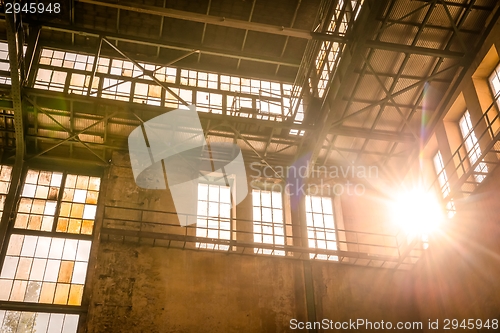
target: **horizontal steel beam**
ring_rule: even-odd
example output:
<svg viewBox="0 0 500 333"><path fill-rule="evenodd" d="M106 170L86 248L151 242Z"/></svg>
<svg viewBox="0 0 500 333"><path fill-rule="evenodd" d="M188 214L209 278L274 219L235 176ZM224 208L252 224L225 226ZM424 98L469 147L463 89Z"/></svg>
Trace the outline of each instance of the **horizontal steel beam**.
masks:
<svg viewBox="0 0 500 333"><path fill-rule="evenodd" d="M27 96L36 97L52 98L54 102L53 107L46 104L49 100L45 99L43 103L39 103L42 108L55 112L70 112L70 109L65 110L57 109L61 99L89 104L87 115L107 116L104 107L108 106L115 110L119 110L117 114L113 119L125 119L127 120L136 119L132 112L139 112L145 121L172 109L157 106L143 105L138 103L112 100L86 96L69 94L54 92L32 88L25 88L25 92ZM260 128L259 132L263 132L262 128L275 128L287 130L291 129L306 130L313 130L313 126L302 124L293 124L290 122L271 121L259 119L241 117L228 115L199 112L199 116L201 120L210 120L214 121L218 124L225 122L232 124L244 124L256 126ZM5 101L5 105L9 105L9 101Z"/></svg>
<svg viewBox="0 0 500 333"><path fill-rule="evenodd" d="M356 137L376 140L394 142L416 142L414 136L410 134L393 132L380 130L374 130L370 131L369 129L358 128L345 126L339 126L331 129L330 134L346 136L351 137Z"/></svg>
<svg viewBox="0 0 500 333"><path fill-rule="evenodd" d="M422 47L400 44L386 42L380 41L368 40L365 42L365 46L375 49L379 49L410 54L418 54L436 57L443 58L453 58L458 59L463 58L465 54L461 52Z"/></svg>
<svg viewBox="0 0 500 333"><path fill-rule="evenodd" d="M252 55L242 52L216 49L199 45L195 46L176 42L166 41L162 41L152 38L140 37L86 28L82 27L61 25L43 22L42 29L71 33L98 38L102 36L114 41L127 42L175 50L190 52L195 48L202 54L218 56L272 64L291 67L299 67L300 63L295 62L277 57L272 57L261 55Z"/></svg>
<svg viewBox="0 0 500 333"><path fill-rule="evenodd" d="M99 6L109 7L118 9L171 18L196 22L252 31L305 39L315 39L328 40L340 42L345 42L347 38L337 35L316 33L305 30L286 27L239 20L223 17L209 15L154 6L144 5L136 2L132 3L123 2L113 3L90 0L79 0L79 2Z"/></svg>
<svg viewBox="0 0 500 333"><path fill-rule="evenodd" d="M448 1L443 1L444 4L448 6L452 6L464 8L466 8L470 5L467 3L463 3ZM478 5L474 4L471 8L475 10L491 11L492 10L496 7L493 6L493 7ZM426 3L430 3L434 0L413 0L413 1Z"/></svg>
<svg viewBox="0 0 500 333"><path fill-rule="evenodd" d="M414 109L418 110L424 108L421 106L412 105L408 104L404 104L389 102L383 104L390 107L395 107L409 109ZM371 100L358 98L354 98L344 97L343 100L346 101L350 101L358 103L368 104L370 105L375 101Z"/></svg>
<svg viewBox="0 0 500 333"><path fill-rule="evenodd" d="M363 72L362 70L354 70L354 73L359 74L375 76L383 77L387 77L394 78L399 77L399 79L402 79L417 80L419 81L426 77L421 76L413 75L402 74L398 76L398 74L396 73L379 72L367 71ZM438 82L451 83L453 79L445 79L435 78L434 77L433 82Z"/></svg>

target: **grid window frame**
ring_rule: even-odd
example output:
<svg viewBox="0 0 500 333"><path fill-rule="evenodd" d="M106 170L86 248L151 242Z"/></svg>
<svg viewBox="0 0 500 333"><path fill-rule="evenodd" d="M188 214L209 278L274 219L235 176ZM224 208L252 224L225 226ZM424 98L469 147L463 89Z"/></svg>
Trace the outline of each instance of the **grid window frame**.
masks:
<svg viewBox="0 0 500 333"><path fill-rule="evenodd" d="M144 72L150 72L159 81L167 83L173 91L179 91L178 95L190 104L197 100L197 92L213 94L214 98L200 105L200 111L219 114L223 114L228 111L227 97L231 94L244 94L253 100L258 99L262 105L258 110L256 118L269 121L284 121L284 115L289 113L291 102L291 92L293 85L284 82L262 80L246 77L220 74L189 69L172 67L142 62L137 65L128 60L115 57L96 56L71 50L63 50L43 47L41 52L33 86L38 89L51 90L108 99L144 104L177 108L184 107L167 91L159 98L156 93L150 93L152 78ZM150 84L147 94L143 92L142 84ZM244 112L237 115L241 117L250 116ZM91 74L95 65L95 75ZM89 94L89 84L92 86ZM139 65L146 70L140 69ZM92 75L94 79L90 82Z"/></svg>
<svg viewBox="0 0 500 333"><path fill-rule="evenodd" d="M498 63L490 75L488 81L490 88L492 92L493 98L496 102L497 108L500 108L500 63Z"/></svg>
<svg viewBox="0 0 500 333"><path fill-rule="evenodd" d="M205 249L227 251L230 249L229 243L232 238L232 219L231 190L230 186L211 183L198 183L198 189L197 212L196 237L204 238L217 239L227 241L228 244L220 244L197 242L196 248L201 249Z"/></svg>
<svg viewBox="0 0 500 333"><path fill-rule="evenodd" d="M433 162L438 181L438 183L442 197L446 200L449 196L451 192L450 184L448 178L445 168L444 160L443 160L441 152L438 150L433 158ZM451 198L446 204L447 214L448 218L452 218L456 213L456 207L453 199Z"/></svg>
<svg viewBox="0 0 500 333"><path fill-rule="evenodd" d="M459 128L463 138L464 146L466 150L471 166L477 162L481 156L482 152L480 147L479 142L475 134L472 122L469 111L467 109L462 116L459 121ZM485 162L480 162L476 167L474 171L482 173L488 173L488 168ZM476 182L481 183L486 177L486 175L474 175Z"/></svg>
<svg viewBox="0 0 500 333"><path fill-rule="evenodd" d="M94 222L101 185L101 177L92 175L75 174L65 171L51 171L28 168L24 173L21 192L17 198L16 217L8 230L6 246L2 251L3 262L0 272L0 301L5 302L6 306L11 302L22 302L25 308L21 311L10 311L10 318L7 324L3 321L7 310L0 310L0 328L22 327L27 329L46 328L53 332L76 333L80 316L85 311L83 298L86 285L93 238L93 230L87 234L78 232L61 232L55 229L60 215L60 207L63 202L83 201L94 206L92 218ZM26 199L57 202L51 209L52 226L46 230L31 230L27 228L16 228L17 215L22 214L22 198ZM94 193L90 195L80 196L75 200L65 197L63 190L72 189ZM42 214L47 212L38 208L37 213ZM6 177L0 171L0 181ZM59 307L54 313L53 306ZM21 317L19 323L14 320ZM55 318L52 323L50 318ZM33 207L29 207L30 213Z"/></svg>
<svg viewBox="0 0 500 333"><path fill-rule="evenodd" d="M334 250L338 250L337 237L337 230L335 222L333 207L333 202L332 197L311 195L305 195L305 205L307 232L308 247L312 249ZM309 258L316 259L338 261L339 259L337 255L323 254L317 254L311 253Z"/></svg>
<svg viewBox="0 0 500 333"><path fill-rule="evenodd" d="M0 310L0 330L3 332L40 332L63 333L76 332L80 315L76 314L55 313L41 312L15 311L16 310Z"/></svg>
<svg viewBox="0 0 500 333"><path fill-rule="evenodd" d="M254 253L272 255L285 256L286 229L284 210L283 192L275 191L270 191L258 189L252 189L252 196L253 228L254 243L261 244L268 244L280 249L272 249L254 248Z"/></svg>

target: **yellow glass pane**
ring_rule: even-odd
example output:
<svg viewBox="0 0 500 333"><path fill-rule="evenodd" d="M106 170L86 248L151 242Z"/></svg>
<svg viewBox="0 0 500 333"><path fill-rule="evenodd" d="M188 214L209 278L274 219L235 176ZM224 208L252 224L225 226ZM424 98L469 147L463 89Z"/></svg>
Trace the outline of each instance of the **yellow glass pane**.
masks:
<svg viewBox="0 0 500 333"><path fill-rule="evenodd" d="M27 281L14 280L14 282L12 290L9 301L18 301L20 302L24 300L27 285Z"/></svg>
<svg viewBox="0 0 500 333"><path fill-rule="evenodd" d="M39 302L42 303L53 303L55 289L56 287L56 283L48 282L43 282L42 285L42 289L40 295Z"/></svg>
<svg viewBox="0 0 500 333"><path fill-rule="evenodd" d="M91 177L86 176L83 176L79 175L81 176L77 176L76 188L79 189L85 189L85 191L88 187L89 179Z"/></svg>
<svg viewBox="0 0 500 333"><path fill-rule="evenodd" d="M99 191L100 185L100 178L98 177L90 177L89 185L88 189L94 191Z"/></svg>
<svg viewBox="0 0 500 333"><path fill-rule="evenodd" d="M63 193L63 197L62 200L65 201L73 201L74 194L75 190L72 188L66 188Z"/></svg>
<svg viewBox="0 0 500 333"><path fill-rule="evenodd" d="M13 234L10 239L9 243L8 244L7 255L14 256L19 256L21 252L22 245L24 240L24 236L22 235Z"/></svg>
<svg viewBox="0 0 500 333"><path fill-rule="evenodd" d="M62 261L60 267L58 279L58 283L59 282L69 283L71 281L72 271L73 273L74 262L72 261Z"/></svg>
<svg viewBox="0 0 500 333"><path fill-rule="evenodd" d="M32 215L31 217L30 215L28 226L27 228L33 230L40 230L41 226L42 218L42 216L38 215Z"/></svg>
<svg viewBox="0 0 500 333"><path fill-rule="evenodd" d="M68 226L69 221L68 218L59 218L58 220L57 227L56 231L61 232L67 232Z"/></svg>
<svg viewBox="0 0 500 333"><path fill-rule="evenodd" d="M77 219L71 219L69 223L68 232L71 233L79 234L80 233L80 229L81 227L82 221Z"/></svg>
<svg viewBox="0 0 500 333"><path fill-rule="evenodd" d="M25 214L17 214L14 227L17 228L19 228L26 229L27 227L29 215Z"/></svg>
<svg viewBox="0 0 500 333"><path fill-rule="evenodd" d="M15 277L15 279L26 280L28 279L32 263L33 258L27 258L21 257L18 265Z"/></svg>
<svg viewBox="0 0 500 333"><path fill-rule="evenodd" d="M68 305L81 305L81 303L83 292L83 285L80 285L72 284L70 288L70 293L69 298Z"/></svg>
<svg viewBox="0 0 500 333"><path fill-rule="evenodd" d="M81 234L91 235L93 231L94 220L83 220L81 231Z"/></svg>
<svg viewBox="0 0 500 333"><path fill-rule="evenodd" d="M59 216L68 217L70 216L71 206L71 204L69 203L64 202L60 204L62 205L61 206Z"/></svg>
<svg viewBox="0 0 500 333"><path fill-rule="evenodd" d="M10 280L0 279L0 300L4 301L8 300L10 295L13 282L13 280Z"/></svg>
<svg viewBox="0 0 500 333"><path fill-rule="evenodd" d="M49 187L47 186L37 186L35 194L35 197L41 199L47 199L48 193L49 191Z"/></svg>
<svg viewBox="0 0 500 333"><path fill-rule="evenodd" d="M98 194L98 192L94 191L89 191L87 192L86 203L89 204L97 204Z"/></svg>
<svg viewBox="0 0 500 333"><path fill-rule="evenodd" d="M23 213L29 213L31 210L32 203L32 199L26 198L21 198L19 205L18 212Z"/></svg>
<svg viewBox="0 0 500 333"><path fill-rule="evenodd" d="M70 285L68 284L64 284L58 283L56 289L54 300L54 304L67 304L69 292Z"/></svg>
<svg viewBox="0 0 500 333"><path fill-rule="evenodd" d="M68 174L66 178L65 184L65 188L75 188L77 176L76 175L72 175Z"/></svg>
<svg viewBox="0 0 500 333"><path fill-rule="evenodd" d="M70 216L74 218L82 218L83 216L84 204L72 204L71 212Z"/></svg>
<svg viewBox="0 0 500 333"><path fill-rule="evenodd" d="M52 172L46 171L41 171L38 180L38 184L43 185L49 185L51 180Z"/></svg>
<svg viewBox="0 0 500 333"><path fill-rule="evenodd" d="M38 179L39 173L38 171L32 170L28 170L26 177L25 183L36 184Z"/></svg>
<svg viewBox="0 0 500 333"><path fill-rule="evenodd" d="M32 207L31 212L35 214L40 214L41 216L44 212L45 208L45 200L35 199L34 201L33 199L33 203Z"/></svg>

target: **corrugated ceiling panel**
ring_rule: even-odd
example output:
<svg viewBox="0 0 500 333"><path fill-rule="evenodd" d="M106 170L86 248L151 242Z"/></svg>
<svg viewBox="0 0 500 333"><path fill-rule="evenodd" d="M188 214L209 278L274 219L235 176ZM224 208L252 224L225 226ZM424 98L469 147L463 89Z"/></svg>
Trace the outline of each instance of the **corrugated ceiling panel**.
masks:
<svg viewBox="0 0 500 333"><path fill-rule="evenodd" d="M113 135L124 136L128 136L137 126L124 125L120 124L119 124L112 123L108 124L108 130L109 134Z"/></svg>
<svg viewBox="0 0 500 333"><path fill-rule="evenodd" d="M105 123L101 122L95 125L92 124L96 124L99 120L79 118L75 118L74 121L74 129L78 131L88 127L92 125L94 126L92 126L90 130L94 132L99 132L103 133L104 131L104 124Z"/></svg>
<svg viewBox="0 0 500 333"><path fill-rule="evenodd" d="M368 140L368 141L365 147L365 151L368 152L386 153L391 145L391 143L386 141L372 140Z"/></svg>
<svg viewBox="0 0 500 333"><path fill-rule="evenodd" d="M373 68L376 72L392 73L396 73L397 69L400 67L403 60L403 55L399 52L390 51L384 50L380 50L376 49L378 50L374 50L373 56L371 58L370 63Z"/></svg>
<svg viewBox="0 0 500 333"><path fill-rule="evenodd" d="M453 27L442 3L438 1L437 5L435 6L429 19L428 23L432 25L438 25L444 27ZM455 23L460 14L464 10L462 7L446 5L447 8L452 18Z"/></svg>
<svg viewBox="0 0 500 333"><path fill-rule="evenodd" d="M389 19L397 20L403 17L416 10L420 7L422 7L422 3L418 1L411 1L407 0L405 1L396 1L392 11L389 15ZM421 22L423 19L427 10L427 6L410 15L408 18L404 19L411 22Z"/></svg>
<svg viewBox="0 0 500 333"><path fill-rule="evenodd" d="M416 46L437 49L441 49L444 42L448 40L453 33L453 31L446 31L446 30L424 27L421 34L416 42Z"/></svg>
<svg viewBox="0 0 500 333"><path fill-rule="evenodd" d="M378 105L374 107L370 109L372 110L367 110L360 113L347 119L343 122L343 125L356 127L360 127L369 128L371 127L376 116L379 110L379 109ZM354 109L351 113L352 114L358 109Z"/></svg>
<svg viewBox="0 0 500 333"><path fill-rule="evenodd" d="M60 127L60 126L46 115L41 113L38 113L38 118L37 116L38 124L41 126L53 126ZM52 113L51 117L64 126L68 129L70 128L70 116L54 115Z"/></svg>
<svg viewBox="0 0 500 333"><path fill-rule="evenodd" d="M38 129L38 135L40 136L49 137L53 138L64 139L68 138L69 134L66 132L56 131L44 129Z"/></svg>
<svg viewBox="0 0 500 333"><path fill-rule="evenodd" d="M432 56L423 55L417 54L411 54L409 59L403 71L403 74L421 76L425 76L429 73L436 62L436 58Z"/></svg>
<svg viewBox="0 0 500 333"><path fill-rule="evenodd" d="M334 145L335 147L340 148L345 148L358 150L361 149L364 144L366 140L367 139L352 137L342 136L338 135L336 139Z"/></svg>
<svg viewBox="0 0 500 333"><path fill-rule="evenodd" d="M381 85L377 79L374 75L364 75L359 82L358 86L355 93L354 97L359 99L368 100L372 100L376 101L381 99L385 97L384 91ZM392 78L383 77L379 77L380 80L384 85L387 90L389 87L392 82Z"/></svg>
<svg viewBox="0 0 500 333"><path fill-rule="evenodd" d="M397 133L399 125L403 118L394 107L385 107L375 127L375 128L379 130L396 131Z"/></svg>
<svg viewBox="0 0 500 333"><path fill-rule="evenodd" d="M402 44L410 45L412 42L418 30L417 27L405 24L395 24L385 29L385 30L380 38L381 41Z"/></svg>

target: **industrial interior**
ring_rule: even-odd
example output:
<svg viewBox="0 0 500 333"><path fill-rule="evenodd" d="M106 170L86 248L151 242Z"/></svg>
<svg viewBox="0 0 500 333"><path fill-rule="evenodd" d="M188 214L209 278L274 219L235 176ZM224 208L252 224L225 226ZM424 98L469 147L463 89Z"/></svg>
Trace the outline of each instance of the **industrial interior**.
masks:
<svg viewBox="0 0 500 333"><path fill-rule="evenodd" d="M500 162L500 3L496 0L98 0L26 1L1 1L0 36L0 332L18 333L177 332L338 332L346 330L342 323L364 320L358 331L377 331L381 322L392 323L392 331L429 332L451 330L473 332L497 332L500 318L500 170L495 169ZM195 136L199 143L186 159L180 147ZM174 122L187 115L195 116L182 124Z"/></svg>

